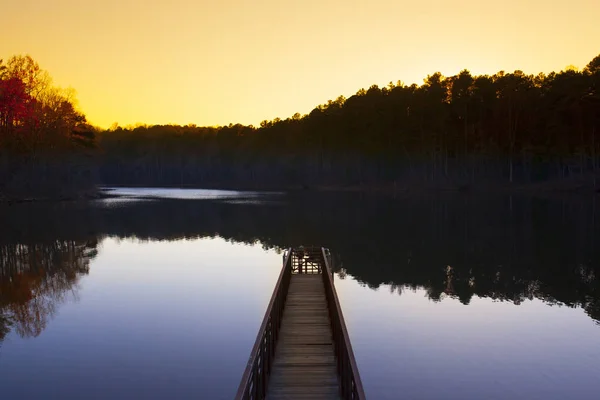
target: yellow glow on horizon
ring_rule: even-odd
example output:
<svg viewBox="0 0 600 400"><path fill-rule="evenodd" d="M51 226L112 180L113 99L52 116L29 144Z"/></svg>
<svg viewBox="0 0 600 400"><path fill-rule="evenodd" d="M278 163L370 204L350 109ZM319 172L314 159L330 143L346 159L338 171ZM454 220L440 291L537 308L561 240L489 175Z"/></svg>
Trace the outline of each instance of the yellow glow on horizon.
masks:
<svg viewBox="0 0 600 400"><path fill-rule="evenodd" d="M108 0L97 2L74 0L19 0L3 5L3 22L0 26L0 58L6 59L15 54L30 54L53 76L56 84L76 88L81 109L92 123L105 128L117 121L121 126L138 123L167 123L207 125L222 125L235 122L258 125L261 120L288 117L297 112L308 113L317 105L341 95L349 96L373 84L384 86L390 82L419 83L435 70L451 76L466 68L475 74L522 70L527 73L558 71L571 64L581 68L600 53L599 1L595 0L573 0L569 2L550 2L539 0L508 0L501 2L478 0L449 1L443 0L416 1L376 0L365 2L342 0L310 0L298 1L272 0L172 1Z"/></svg>

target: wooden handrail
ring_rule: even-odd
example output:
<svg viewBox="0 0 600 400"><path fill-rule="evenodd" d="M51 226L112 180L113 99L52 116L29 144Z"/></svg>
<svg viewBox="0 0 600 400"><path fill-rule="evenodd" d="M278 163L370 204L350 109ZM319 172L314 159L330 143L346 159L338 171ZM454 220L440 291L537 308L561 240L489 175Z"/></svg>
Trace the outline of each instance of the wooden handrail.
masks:
<svg viewBox="0 0 600 400"><path fill-rule="evenodd" d="M290 282L292 270L292 249L286 249L287 255L284 252L284 263L266 311L254 345L240 384L235 399L240 400L244 399L259 400L265 399L269 375L273 361L286 298Z"/></svg>
<svg viewBox="0 0 600 400"><path fill-rule="evenodd" d="M338 373L340 381L340 393L343 399L361 400L366 399L348 333L346 327L338 297L334 286L331 265L331 255L328 249L321 248L325 269L322 274L324 283L327 302L330 315Z"/></svg>

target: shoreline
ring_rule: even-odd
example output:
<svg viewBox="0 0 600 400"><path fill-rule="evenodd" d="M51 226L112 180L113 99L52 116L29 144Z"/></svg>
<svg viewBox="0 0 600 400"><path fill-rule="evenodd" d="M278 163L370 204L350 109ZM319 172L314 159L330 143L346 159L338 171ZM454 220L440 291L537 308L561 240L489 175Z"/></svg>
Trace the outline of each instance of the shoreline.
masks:
<svg viewBox="0 0 600 400"><path fill-rule="evenodd" d="M467 194L518 195L539 196L543 197L561 195L600 195L600 182L596 188L588 182L562 180L525 184L500 184L450 185L441 183L421 182L400 185L392 183L367 185L316 185L312 186L304 185L275 186L247 185L235 187L214 185L204 186L190 184L180 185L105 184L96 186L96 190L75 194L51 196L11 197L0 195L0 204L16 204L38 202L88 201L122 197L119 194L109 194L109 188L149 188L182 189L222 190L237 191L257 191L262 192L275 191L291 193L316 192L339 193L367 193L387 195L412 195L435 194Z"/></svg>
<svg viewBox="0 0 600 400"><path fill-rule="evenodd" d="M0 195L0 205L4 204L8 205L15 204L46 202L58 202L81 201L83 202L88 201L103 199L116 198L121 196L115 195L111 195L101 188L91 192L69 195L45 196L19 197L9 197Z"/></svg>
<svg viewBox="0 0 600 400"><path fill-rule="evenodd" d="M169 185L165 184L157 185L131 184L104 184L99 186L100 190L105 190L109 188L153 188L176 189L193 189L243 191L283 191L292 193L303 192L363 192L387 194L400 193L462 193L485 194L528 194L532 195L548 193L561 194L600 194L600 179L596 188L589 182L584 182L577 180L562 180L531 183L518 183L514 184L506 183L487 183L458 185L441 182L435 183L425 181L399 184L392 183L372 184L337 185L303 185L299 184L286 186L270 185L249 185L231 186L186 184L182 185Z"/></svg>

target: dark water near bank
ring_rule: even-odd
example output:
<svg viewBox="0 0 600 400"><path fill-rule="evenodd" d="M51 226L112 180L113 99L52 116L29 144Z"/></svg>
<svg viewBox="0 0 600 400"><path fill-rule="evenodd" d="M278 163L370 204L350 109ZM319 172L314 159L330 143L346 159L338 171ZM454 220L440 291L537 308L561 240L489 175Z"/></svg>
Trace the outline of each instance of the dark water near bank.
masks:
<svg viewBox="0 0 600 400"><path fill-rule="evenodd" d="M126 197L86 203L0 205L0 399L169 399L232 399L282 263L279 249L298 244L320 244L332 249L338 270L335 280L367 396L372 399L595 399L600 388L600 214L600 203L589 197L538 199L521 197L437 195L415 197L309 193L298 195L150 189L119 189Z"/></svg>

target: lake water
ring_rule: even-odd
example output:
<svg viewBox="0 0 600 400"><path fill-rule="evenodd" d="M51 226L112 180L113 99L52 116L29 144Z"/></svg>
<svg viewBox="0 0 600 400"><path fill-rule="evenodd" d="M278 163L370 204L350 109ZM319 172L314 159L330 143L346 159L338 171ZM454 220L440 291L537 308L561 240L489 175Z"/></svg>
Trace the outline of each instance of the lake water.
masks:
<svg viewBox="0 0 600 400"><path fill-rule="evenodd" d="M0 206L0 399L233 399L281 265L281 248L302 244L329 246L335 258L336 285L366 394L370 399L588 399L597 398L600 388L600 234L599 202L590 197L540 199L515 196L480 197L463 195L387 196L350 193L255 193L170 189L113 189L123 197L85 203L43 203Z"/></svg>

